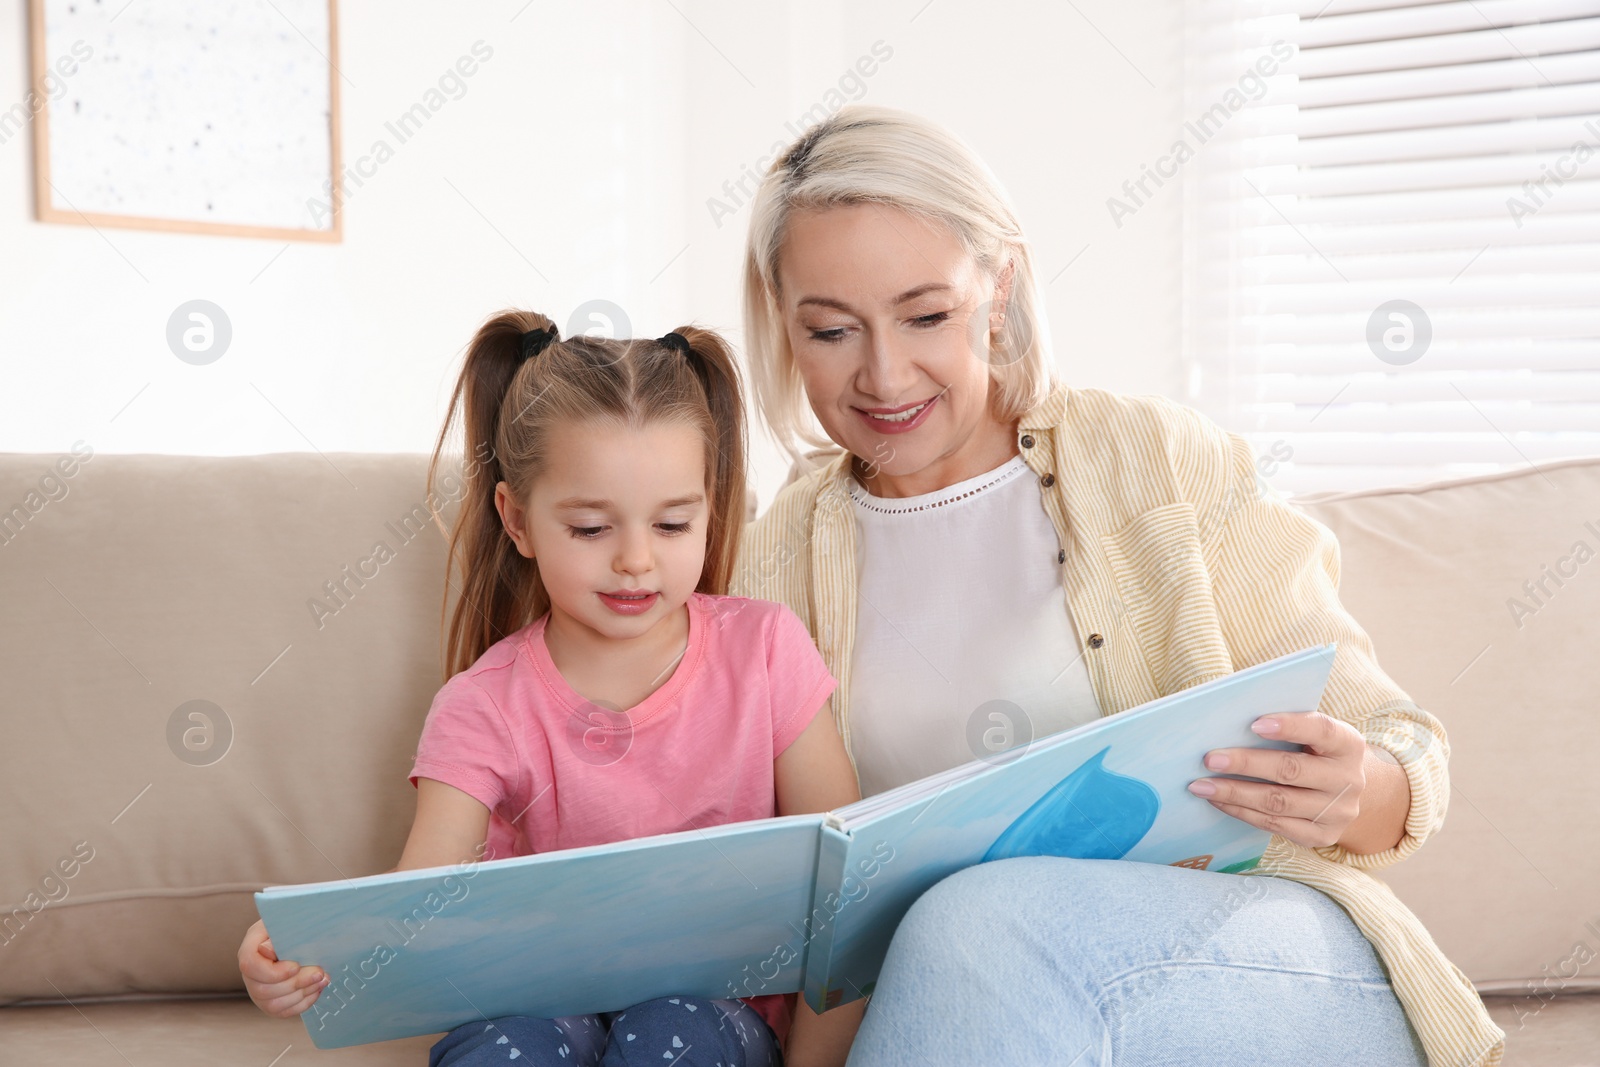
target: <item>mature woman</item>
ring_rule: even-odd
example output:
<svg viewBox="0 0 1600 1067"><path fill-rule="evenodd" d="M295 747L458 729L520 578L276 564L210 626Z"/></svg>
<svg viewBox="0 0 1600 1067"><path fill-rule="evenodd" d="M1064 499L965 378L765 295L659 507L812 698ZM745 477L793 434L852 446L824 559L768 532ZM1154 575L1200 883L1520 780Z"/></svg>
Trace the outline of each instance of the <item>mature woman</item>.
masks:
<svg viewBox="0 0 1600 1067"><path fill-rule="evenodd" d="M1379 669L1368 637L1337 600L1338 552L1332 533L1259 488L1247 442L1171 400L1067 387L1054 379L1030 249L998 181L958 139L902 111L851 106L807 132L774 165L755 199L746 256L746 329L757 402L792 457L823 441L807 428L806 407L842 452L789 483L746 536L732 592L786 602L808 625L839 685L829 704L867 796L986 754L968 746L969 723L999 711L1020 744L1313 644L1338 644L1320 708L1258 719L1260 733L1305 745L1303 753L1232 747L1194 753L1197 791L1226 813L1274 833L1262 864L1249 876L1113 861L1031 856L979 864L944 879L920 898L899 925L849 1058L850 1065L1107 1063L1498 1064L1504 1041L1470 984L1387 887L1368 873L1408 857L1441 825L1449 792L1445 730ZM1261 783L1206 777L1207 768L1264 779Z"/></svg>

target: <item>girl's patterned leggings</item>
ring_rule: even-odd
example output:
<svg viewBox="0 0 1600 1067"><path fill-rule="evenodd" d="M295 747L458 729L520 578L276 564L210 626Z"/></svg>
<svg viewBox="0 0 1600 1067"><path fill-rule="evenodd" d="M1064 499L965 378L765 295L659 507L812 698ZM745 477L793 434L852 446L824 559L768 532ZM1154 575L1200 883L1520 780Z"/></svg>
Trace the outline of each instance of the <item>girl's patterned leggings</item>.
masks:
<svg viewBox="0 0 1600 1067"><path fill-rule="evenodd" d="M651 1067L782 1067L782 1054L771 1028L756 1011L741 1001L677 996L644 1001L621 1011L550 1018L511 1016L461 1025L439 1040L430 1050L429 1067L475 1067L513 1063L518 1067L616 1067L647 1064Z"/></svg>

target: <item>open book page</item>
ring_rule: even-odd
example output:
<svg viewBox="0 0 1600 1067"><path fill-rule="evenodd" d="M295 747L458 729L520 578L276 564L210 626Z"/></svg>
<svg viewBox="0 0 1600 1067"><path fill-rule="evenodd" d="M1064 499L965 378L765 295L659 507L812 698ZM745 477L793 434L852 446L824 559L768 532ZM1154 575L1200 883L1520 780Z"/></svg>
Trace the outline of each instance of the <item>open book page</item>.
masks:
<svg viewBox="0 0 1600 1067"><path fill-rule="evenodd" d="M1009 761L1007 751L973 760L833 810L828 821L841 829L849 829L886 811L915 804L918 800L939 794L956 782L963 781ZM1018 747L1032 753L1072 741L1079 736L1102 730L1111 722L1123 723L1132 718L1156 712L1176 699L1203 696L1216 688L1225 686L1241 672L1237 672L1124 711L1120 713L1039 738ZM1202 752L1221 746L1216 742L1206 743ZM1262 739L1252 733L1252 744L1263 744ZM1329 659L1331 668L1332 646L1327 646ZM1250 670L1268 667L1265 662ZM1286 657L1280 657L1271 663L1280 663Z"/></svg>
<svg viewBox="0 0 1600 1067"><path fill-rule="evenodd" d="M1331 667L1334 645L1302 650L980 761L894 789L829 813L818 870L842 872L839 886L818 886L823 898L841 902L827 927L817 929L807 962L805 992L813 1007L845 1003L870 993L893 931L914 900L943 877L978 863L1021 856L1121 859L1235 873L1255 866L1272 835L1223 812L1186 789L1198 777L1223 777L1203 767L1204 753L1219 747L1301 748L1294 743L1264 739L1248 728L1262 714L1316 710Z"/></svg>
<svg viewBox="0 0 1600 1067"><path fill-rule="evenodd" d="M445 1031L475 1018L514 1015L545 1017L614 1010L674 992L720 999L799 990L802 954L777 951L806 923L813 896L820 816L806 815L743 822L490 862L406 871L336 882L277 887L255 895L278 957L323 967L333 981L302 1017L317 1048L329 1048Z"/></svg>

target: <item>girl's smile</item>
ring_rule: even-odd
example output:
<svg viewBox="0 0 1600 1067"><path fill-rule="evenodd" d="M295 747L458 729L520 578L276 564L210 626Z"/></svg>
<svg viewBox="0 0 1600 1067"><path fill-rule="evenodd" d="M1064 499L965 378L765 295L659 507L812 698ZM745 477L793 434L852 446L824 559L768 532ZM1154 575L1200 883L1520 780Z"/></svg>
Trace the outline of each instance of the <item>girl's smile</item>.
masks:
<svg viewBox="0 0 1600 1067"><path fill-rule="evenodd" d="M660 593L629 592L598 593L602 601L615 612L624 615L640 615L648 611L659 599Z"/></svg>

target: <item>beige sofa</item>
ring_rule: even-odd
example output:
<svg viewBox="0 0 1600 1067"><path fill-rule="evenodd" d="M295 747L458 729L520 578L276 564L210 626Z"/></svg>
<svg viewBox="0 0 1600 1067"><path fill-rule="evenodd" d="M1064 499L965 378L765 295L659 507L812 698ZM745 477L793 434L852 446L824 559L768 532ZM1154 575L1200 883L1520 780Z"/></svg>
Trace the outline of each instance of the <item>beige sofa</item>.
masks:
<svg viewBox="0 0 1600 1067"><path fill-rule="evenodd" d="M0 827L0 1064L250 1065L424 1063L431 1038L321 1053L297 1021L269 1020L242 997L234 955L259 886L371 874L394 864L410 822L414 794L406 778L420 725L438 684L443 541L427 522L422 455L296 454L222 458L97 455L81 444L76 455L0 454ZM1600 1064L1600 823L1594 769L1600 758L1600 559L1600 458L1427 487L1316 496L1298 504L1334 530L1343 545L1343 600L1372 635L1385 668L1451 731L1453 790L1447 825L1414 859L1381 872L1479 988L1508 1038L1508 1066Z"/></svg>

